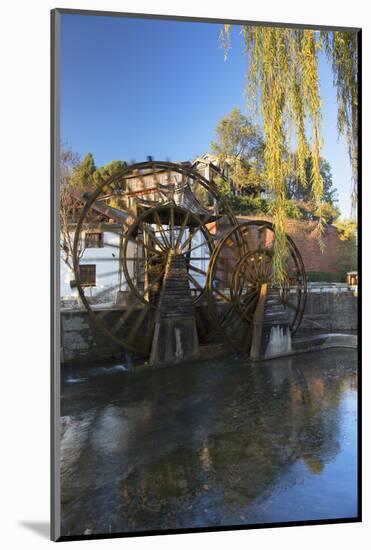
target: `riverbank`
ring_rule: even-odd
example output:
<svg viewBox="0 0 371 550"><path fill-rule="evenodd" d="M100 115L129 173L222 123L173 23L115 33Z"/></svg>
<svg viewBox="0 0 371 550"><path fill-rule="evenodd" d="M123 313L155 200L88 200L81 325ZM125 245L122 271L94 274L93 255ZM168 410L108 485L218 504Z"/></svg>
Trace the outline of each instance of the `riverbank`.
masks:
<svg viewBox="0 0 371 550"><path fill-rule="evenodd" d="M354 334L358 327L358 297L343 284L310 283L308 287L307 302L303 319L296 338L300 339L308 336L334 333ZM127 362L128 358L114 342L99 332L91 321L88 313L83 309L66 308L61 310L61 364L88 364L111 360L120 360ZM213 345L201 349L202 355L206 358L221 356L224 352L222 343L214 343ZM138 307L138 313L134 309L132 318L128 319L127 324L130 331L130 326L141 309ZM118 308L109 314L113 316L122 314L123 308ZM102 309L103 315L106 310Z"/></svg>

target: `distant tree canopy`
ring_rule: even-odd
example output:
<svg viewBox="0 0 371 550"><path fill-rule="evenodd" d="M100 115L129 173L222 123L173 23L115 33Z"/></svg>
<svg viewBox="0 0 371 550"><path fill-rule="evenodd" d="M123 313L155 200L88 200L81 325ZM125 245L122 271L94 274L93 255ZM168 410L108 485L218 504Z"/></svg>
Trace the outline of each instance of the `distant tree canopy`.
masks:
<svg viewBox="0 0 371 550"><path fill-rule="evenodd" d="M304 200L308 202L313 201L312 190L308 183L312 169L311 165L312 161L310 156L305 162L305 177L304 181L299 177L295 177L295 173L288 178L288 185L287 192L290 197L299 200ZM323 181L323 200L328 203L333 204L337 201L337 190L334 186L332 176L331 167L328 161L321 157L320 158L320 171Z"/></svg>
<svg viewBox="0 0 371 550"><path fill-rule="evenodd" d="M342 258L340 258L340 269L344 271L350 271L357 270L358 243L357 240L357 222L353 219L346 220L338 220L333 224L337 230L339 235L340 240L346 241L347 245L344 249L344 252Z"/></svg>
<svg viewBox="0 0 371 550"><path fill-rule="evenodd" d="M281 283L285 278L285 261L287 253L287 244L284 229L286 194L287 189L286 180L292 169L290 157L286 153L295 137L296 157L295 169L298 179L305 180L307 159L311 158L309 186L318 214L318 231L320 243L325 221L323 201L324 185L320 163L322 142L321 129L321 102L318 71L318 52L323 49L332 65L333 79L337 91L338 109L338 130L347 137L350 160L352 166L354 186L353 198L356 194L355 183L357 178L358 102L358 66L357 33L353 31L337 32L255 26L241 26L241 32L248 62L247 79L247 105L250 112L261 114L265 144L265 174L274 202L273 215L276 235L275 242L274 269L276 280ZM230 25L224 25L221 34L221 40L226 57L230 46Z"/></svg>
<svg viewBox="0 0 371 550"><path fill-rule="evenodd" d="M355 220L349 219L347 220L338 220L333 224L336 228L339 234L340 239L344 241L348 240L357 239L357 224Z"/></svg>
<svg viewBox="0 0 371 550"><path fill-rule="evenodd" d="M253 125L250 119L241 113L240 109L234 107L230 113L222 118L219 122L216 128L216 141L211 143L211 150L218 158L222 167L227 164L235 186L239 189L245 189L259 187L263 184L264 180L263 176L264 164L264 142L260 128L256 125Z"/></svg>
<svg viewBox="0 0 371 550"><path fill-rule="evenodd" d="M332 224L340 215L340 211L336 204L337 202L337 190L333 183L331 168L329 163L324 158L320 157L320 173L323 183L323 196L320 211L314 199L312 189L308 184L312 170L312 158L308 157L305 162L305 177L304 181L293 173L287 180L286 194L289 199L295 201L296 205L302 213L301 217L304 219L317 220L321 215L325 224Z"/></svg>
<svg viewBox="0 0 371 550"><path fill-rule="evenodd" d="M113 160L107 164L97 169L93 175L94 186L97 186L110 177L116 174L125 168L126 164L124 161L118 160Z"/></svg>
<svg viewBox="0 0 371 550"><path fill-rule="evenodd" d="M99 186L102 182L123 169L126 165L124 161L118 160L114 160L103 166L97 168L92 154L88 153L83 159L83 160L74 166L71 173L70 182L71 187L79 191L85 191L92 190Z"/></svg>
<svg viewBox="0 0 371 550"><path fill-rule="evenodd" d="M239 214L274 214L274 198L271 191L265 199L253 192L269 189L265 167L265 145L261 131L257 125L253 125L250 119L237 108L233 108L230 113L222 118L216 126L216 141L211 143L211 151L217 155L222 167L227 163L230 175L233 181L233 189L224 181L219 181L219 189L229 199L235 212ZM331 168L328 162L320 156L320 174L323 184L323 197L320 211L313 195L313 190L308 183L311 179L313 169L312 165L313 159L309 155L305 160L303 173L298 175L295 165L298 161L297 157L286 150L284 157L287 168L285 179L285 198L282 204L285 216L298 219L317 220L322 216L323 223L331 223L341 215L335 203L337 191L333 184ZM236 195L235 188L243 192Z"/></svg>
<svg viewBox="0 0 371 550"><path fill-rule="evenodd" d="M74 166L73 166L70 179L70 183L71 187L79 191L85 191L92 188L94 186L93 181L93 176L96 171L96 167L94 161L93 155L89 152L83 159L83 160Z"/></svg>

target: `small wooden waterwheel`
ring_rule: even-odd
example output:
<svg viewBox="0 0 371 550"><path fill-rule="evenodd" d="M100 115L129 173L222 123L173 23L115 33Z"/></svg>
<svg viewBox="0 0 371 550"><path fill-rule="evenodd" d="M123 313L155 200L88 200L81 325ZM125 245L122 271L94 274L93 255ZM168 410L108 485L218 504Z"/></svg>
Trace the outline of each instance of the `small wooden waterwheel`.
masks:
<svg viewBox="0 0 371 550"><path fill-rule="evenodd" d="M307 283L304 265L298 249L292 239L287 235L288 249L288 256L286 260L286 278L283 285L275 285L273 275L273 251L275 234L273 225L266 221L255 220L243 223L233 228L223 237L214 251L210 261L207 282L207 298L210 315L221 333L238 350L248 352L251 344L254 315L258 304L261 289L264 284L274 292L280 303L287 311L292 336L297 331L303 316L307 293Z"/></svg>

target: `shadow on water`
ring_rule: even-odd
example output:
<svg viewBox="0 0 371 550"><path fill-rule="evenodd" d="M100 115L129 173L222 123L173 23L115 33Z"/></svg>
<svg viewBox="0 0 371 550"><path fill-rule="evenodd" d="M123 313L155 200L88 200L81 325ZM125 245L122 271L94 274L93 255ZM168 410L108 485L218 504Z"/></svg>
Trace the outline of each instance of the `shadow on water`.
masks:
<svg viewBox="0 0 371 550"><path fill-rule="evenodd" d="M183 528L352 517L357 515L356 474L356 439L357 367L356 352L349 350L333 350L320 354L311 354L252 365L241 359L234 358L175 366L154 371L85 370L65 371L62 383L61 455L62 491L62 533L66 535Z"/></svg>

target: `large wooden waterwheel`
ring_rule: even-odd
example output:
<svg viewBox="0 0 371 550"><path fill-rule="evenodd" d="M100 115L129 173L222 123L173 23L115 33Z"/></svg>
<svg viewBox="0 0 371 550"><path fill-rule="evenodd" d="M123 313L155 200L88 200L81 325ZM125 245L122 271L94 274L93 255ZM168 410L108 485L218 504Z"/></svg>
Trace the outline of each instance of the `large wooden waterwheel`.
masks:
<svg viewBox="0 0 371 550"><path fill-rule="evenodd" d="M184 258L187 279L194 304L202 304L206 291L206 283L211 255L220 237L216 222L222 214L230 228L236 225L234 214L220 195L216 186L186 165L152 161L129 166L103 183L85 198L86 202L76 228L74 240L74 273L79 296L95 325L103 336L107 337L121 348L129 350L141 355L148 355L151 345L159 294L169 257L175 255ZM100 269L96 287L92 289L81 278L81 266L84 262L84 256L80 257L81 241L91 225L92 211L97 208L108 215L114 213L115 223L104 225L104 255L100 250L96 258L89 257L89 261L95 260ZM204 315L200 319L200 332L207 334Z"/></svg>

